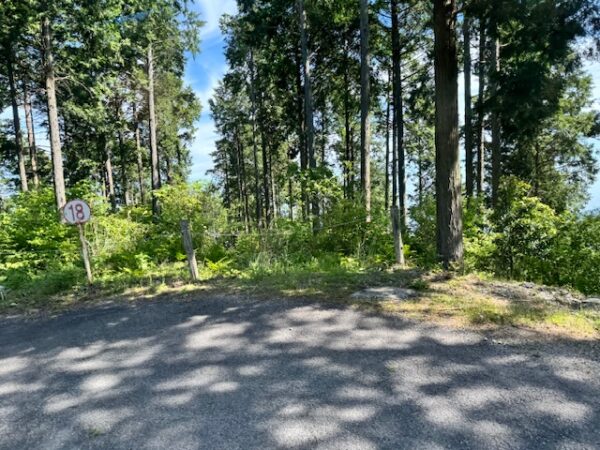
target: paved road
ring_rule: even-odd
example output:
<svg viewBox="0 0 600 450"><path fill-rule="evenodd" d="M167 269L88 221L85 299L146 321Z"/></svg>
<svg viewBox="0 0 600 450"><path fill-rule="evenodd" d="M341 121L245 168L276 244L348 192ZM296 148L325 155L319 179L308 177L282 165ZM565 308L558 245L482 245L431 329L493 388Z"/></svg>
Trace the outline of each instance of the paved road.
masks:
<svg viewBox="0 0 600 450"><path fill-rule="evenodd" d="M161 301L122 305L112 305L66 313L55 318L27 321L20 318L0 319L0 449L271 449L403 449L600 448L600 362L574 346L550 346L540 349L496 345L475 334L453 331L346 309L300 302L199 298L192 301Z"/></svg>

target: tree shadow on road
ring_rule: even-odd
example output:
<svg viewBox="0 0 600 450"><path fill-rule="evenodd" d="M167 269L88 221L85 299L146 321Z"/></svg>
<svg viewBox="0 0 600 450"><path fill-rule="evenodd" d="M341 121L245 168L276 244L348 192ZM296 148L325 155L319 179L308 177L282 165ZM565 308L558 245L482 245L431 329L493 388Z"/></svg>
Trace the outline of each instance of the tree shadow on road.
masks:
<svg viewBox="0 0 600 450"><path fill-rule="evenodd" d="M598 448L600 444L600 364L573 342L533 349L496 346L475 335L334 306L298 301L264 301L214 297L185 302L159 301L76 311L43 321L0 320L0 449L100 448L246 449L259 448L327 449L470 448L551 448L566 447Z"/></svg>

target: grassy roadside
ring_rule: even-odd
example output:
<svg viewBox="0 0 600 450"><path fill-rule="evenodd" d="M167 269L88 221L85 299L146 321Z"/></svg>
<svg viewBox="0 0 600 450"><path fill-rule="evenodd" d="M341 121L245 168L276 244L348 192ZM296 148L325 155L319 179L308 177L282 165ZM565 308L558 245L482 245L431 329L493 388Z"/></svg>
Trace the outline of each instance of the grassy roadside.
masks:
<svg viewBox="0 0 600 450"><path fill-rule="evenodd" d="M416 270L372 271L339 268L322 271L311 269L299 269L247 272L224 276L203 272L203 281L193 284L189 283L184 264L159 268L142 277L131 274L114 274L104 279L99 279L91 290L80 283L73 288L49 295L39 288L41 281L16 292L9 293L6 301L0 301L0 312L36 313L42 311L56 311L76 306L93 304L109 299L119 301L136 301L161 297L194 298L203 292L264 298L302 298L348 305L352 307L462 328L486 330L496 330L516 327L545 334L580 339L600 339L600 310L574 309L540 297L540 292L546 292L552 288L524 288L523 284L496 280L474 275L456 277L449 279L440 274L420 272ZM356 299L350 295L367 287L405 287L414 291L414 296L405 301Z"/></svg>

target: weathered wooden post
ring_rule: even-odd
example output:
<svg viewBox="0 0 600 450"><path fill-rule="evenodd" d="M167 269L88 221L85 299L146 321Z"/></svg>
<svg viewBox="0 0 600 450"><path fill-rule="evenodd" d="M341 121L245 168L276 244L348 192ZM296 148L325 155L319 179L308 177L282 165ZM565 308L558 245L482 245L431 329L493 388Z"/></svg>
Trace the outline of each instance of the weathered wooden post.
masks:
<svg viewBox="0 0 600 450"><path fill-rule="evenodd" d="M87 280L89 285L93 285L93 278L87 242L84 233L83 224L79 223L78 226L79 231L79 235L82 247L82 257L86 273Z"/></svg>
<svg viewBox="0 0 600 450"><path fill-rule="evenodd" d="M392 225L394 240L394 247L396 260L396 264L400 265L401 267L405 267L405 260L403 250L403 244L400 226L400 209L396 206L391 207L391 213Z"/></svg>
<svg viewBox="0 0 600 450"><path fill-rule="evenodd" d="M182 235L183 245L186 253L191 277L193 281L197 281L199 277L197 264L196 257L191 234L189 226L189 221L183 219L180 223Z"/></svg>

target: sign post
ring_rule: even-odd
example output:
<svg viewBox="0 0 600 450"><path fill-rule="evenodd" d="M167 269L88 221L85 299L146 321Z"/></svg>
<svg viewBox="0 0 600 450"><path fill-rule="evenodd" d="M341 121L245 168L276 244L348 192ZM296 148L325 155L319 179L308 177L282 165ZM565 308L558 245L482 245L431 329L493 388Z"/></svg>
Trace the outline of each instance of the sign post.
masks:
<svg viewBox="0 0 600 450"><path fill-rule="evenodd" d="M88 247L85 237L83 225L89 221L91 217L91 210L88 204L82 200L76 199L68 202L64 207L62 213L66 222L72 225L77 225L82 249L82 257L86 273L87 281L90 286L93 282L93 278Z"/></svg>

